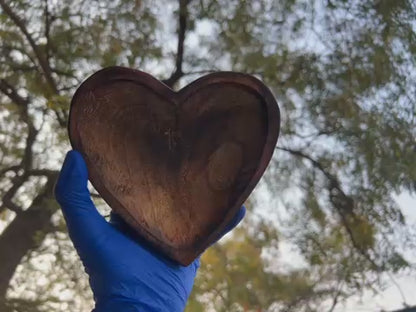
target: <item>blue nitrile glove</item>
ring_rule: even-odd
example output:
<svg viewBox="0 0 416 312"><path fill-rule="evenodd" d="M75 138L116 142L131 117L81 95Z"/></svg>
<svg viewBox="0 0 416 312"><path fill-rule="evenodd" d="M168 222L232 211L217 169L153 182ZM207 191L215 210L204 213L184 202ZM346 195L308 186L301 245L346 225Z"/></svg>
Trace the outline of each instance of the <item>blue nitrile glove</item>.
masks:
<svg viewBox="0 0 416 312"><path fill-rule="evenodd" d="M138 239L118 216L113 214L109 223L99 214L92 201L87 186L88 174L86 165L80 153L76 151L70 151L67 155L55 188L55 196L62 208L67 225L70 237L84 265L89 278L96 303L94 311L99 312L152 312L156 311L171 312L183 311L192 288L197 270L199 266L199 258L187 267L176 264L160 255L143 243L139 243ZM242 207L227 228L223 235L236 226L244 216L246 208Z"/></svg>

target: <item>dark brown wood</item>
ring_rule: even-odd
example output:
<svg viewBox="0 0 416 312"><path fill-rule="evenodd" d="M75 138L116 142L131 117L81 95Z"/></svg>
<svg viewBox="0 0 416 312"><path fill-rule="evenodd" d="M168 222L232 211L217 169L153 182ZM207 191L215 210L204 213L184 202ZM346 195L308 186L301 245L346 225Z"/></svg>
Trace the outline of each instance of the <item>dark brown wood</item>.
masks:
<svg viewBox="0 0 416 312"><path fill-rule="evenodd" d="M86 161L91 182L111 208L157 249L183 265L188 265L217 238L250 194L266 169L274 150L279 132L280 118L278 106L270 91L264 84L252 76L230 72L214 73L201 78L181 90L176 92L146 73L122 67L110 67L95 73L80 86L73 98L70 111L69 134L73 148L81 152Z"/></svg>

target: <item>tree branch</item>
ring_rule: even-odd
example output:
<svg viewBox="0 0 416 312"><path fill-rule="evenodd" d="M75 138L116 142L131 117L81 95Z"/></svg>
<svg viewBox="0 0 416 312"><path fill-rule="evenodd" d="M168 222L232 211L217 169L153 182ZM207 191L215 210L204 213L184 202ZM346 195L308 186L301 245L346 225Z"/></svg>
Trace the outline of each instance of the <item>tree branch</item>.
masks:
<svg viewBox="0 0 416 312"><path fill-rule="evenodd" d="M409 306L402 309L391 311L392 312L416 312L416 305L412 306ZM383 310L382 312L384 312Z"/></svg>
<svg viewBox="0 0 416 312"><path fill-rule="evenodd" d="M14 212L17 214L21 213L23 211L22 207L21 207L16 204L10 199L4 199L4 197L3 196L2 203L0 206L0 212L4 211L5 209L9 209L9 210Z"/></svg>
<svg viewBox="0 0 416 312"><path fill-rule="evenodd" d="M168 79L162 81L171 88L172 88L178 80L184 75L182 67L183 63L184 48L184 44L187 26L187 22L188 14L187 5L191 2L188 0L179 0L179 12L178 17L179 15L178 39L177 50L175 66L175 70Z"/></svg>
<svg viewBox="0 0 416 312"><path fill-rule="evenodd" d="M2 41L1 45L4 55L6 55L10 54L10 52L14 51L14 50L19 52L27 57L34 66L37 66L34 69L38 70L37 64L35 60L30 53L23 48L15 45L8 44L5 42L3 43ZM9 57L8 57L9 59L11 58Z"/></svg>
<svg viewBox="0 0 416 312"><path fill-rule="evenodd" d="M335 309L339 301L339 298L342 293L342 285L343 285L342 281L341 281L338 286L337 292L336 293L332 301L332 303L331 307L328 312L333 312Z"/></svg>
<svg viewBox="0 0 416 312"><path fill-rule="evenodd" d="M27 178L27 174L24 174L19 176L14 177L11 181L12 185L4 194L1 199L2 203L2 205L0 205L0 212L4 211L4 209L8 208L8 209L17 213L18 213L23 210L21 208L13 202L13 198L16 193L22 185L26 182Z"/></svg>
<svg viewBox="0 0 416 312"><path fill-rule="evenodd" d="M25 107L29 105L30 100L19 95L16 89L4 79L0 79L0 91L4 94L13 102L18 106L21 107Z"/></svg>
<svg viewBox="0 0 416 312"><path fill-rule="evenodd" d="M57 86L55 81L52 76L52 73L49 62L39 47L35 42L33 38L27 29L24 22L10 7L4 0L0 0L0 5L6 14L15 24L21 31L31 47L35 55L49 85L54 93L57 93Z"/></svg>
<svg viewBox="0 0 416 312"><path fill-rule="evenodd" d="M388 274L388 275L390 279L393 283L398 291L402 299L402 303L406 306L408 306L406 298L402 289L399 284L394 277L389 271ZM416 312L416 305L414 308Z"/></svg>
<svg viewBox="0 0 416 312"><path fill-rule="evenodd" d="M53 94L60 94L55 80L52 75L53 71L48 60L48 56L43 53L41 49L36 43L31 35L28 31L24 22L10 7L4 0L0 0L0 6L6 14L14 23L21 31L31 47L37 59L45 79ZM66 124L65 117L66 116L62 117L59 112L55 110L55 114L60 125L60 126L65 127Z"/></svg>
<svg viewBox="0 0 416 312"><path fill-rule="evenodd" d="M373 267L376 271L380 271L380 266L376 263L368 253L366 249L359 245L356 239L353 231L350 226L351 221L348 219L351 218L354 222L358 219L354 211L354 200L343 191L336 176L331 173L319 162L310 156L299 150L294 150L283 147L275 147L279 150L285 151L295 156L306 159L316 168L324 174L329 181L328 190L330 194L330 201L340 216L342 224L348 235L353 246Z"/></svg>
<svg viewBox="0 0 416 312"><path fill-rule="evenodd" d="M56 175L60 172L56 170L44 169L32 169L27 172L28 176L42 176L51 177L58 176Z"/></svg>
<svg viewBox="0 0 416 312"><path fill-rule="evenodd" d="M100 194L96 193L90 193L91 197L93 198L102 199L102 196Z"/></svg>
<svg viewBox="0 0 416 312"><path fill-rule="evenodd" d="M28 107L30 102L30 98L25 98L18 94L17 90L10 84L4 79L0 79L0 91L6 95L9 99L19 107L20 118L27 125L28 129L28 134L26 140L25 151L20 164L22 168L26 171L30 169L32 164L32 160L33 156L32 147L35 141L38 131L34 126L28 112Z"/></svg>
<svg viewBox="0 0 416 312"><path fill-rule="evenodd" d="M28 65L11 63L10 61L5 61L7 62L1 62L1 64L5 64L6 65L14 72L18 71L21 72L31 72L35 70L37 70L37 68L36 66L32 66Z"/></svg>
<svg viewBox="0 0 416 312"><path fill-rule="evenodd" d="M51 19L49 9L49 5L48 0L44 0L44 4L45 8L44 7L45 25L45 30L44 32L46 40L45 51L47 63L49 64L50 60L50 33Z"/></svg>
<svg viewBox="0 0 416 312"><path fill-rule="evenodd" d="M4 79L0 79L0 91L6 95L10 100L18 106L21 120L27 125L28 129L23 156L21 159L20 164L13 167L25 170L23 174L15 176L12 180L12 185L2 197L2 204L0 207L0 212L7 208L13 211L17 212L21 211L21 208L13 202L13 197L22 185L27 181L28 175L28 171L32 168L33 156L33 146L35 142L38 131L34 126L28 112L28 107L30 102L30 98L25 98L18 94L16 89Z"/></svg>
<svg viewBox="0 0 416 312"><path fill-rule="evenodd" d="M0 309L1 309L11 279L17 267L29 250L36 248L40 245L47 233L54 229L50 221L51 217L55 212L58 206L53 199L53 188L56 180L56 176L49 179L41 192L35 198L29 208L19 213L16 217L5 229L0 236L0 248L1 252L0 263Z"/></svg>
<svg viewBox="0 0 416 312"><path fill-rule="evenodd" d="M276 149L284 151L289 153L295 156L306 159L316 168L320 170L329 180L335 182L334 184L338 186L338 182L334 176L328 171L323 167L323 165L316 160L310 156L299 150L295 150L283 147L276 147ZM340 190L341 191L343 192L344 191Z"/></svg>
<svg viewBox="0 0 416 312"><path fill-rule="evenodd" d="M8 208L8 209L17 213L18 213L23 210L20 207L13 202L13 198L16 193L21 186L25 183L27 177L24 173L23 175L18 175L14 177L11 181L12 185L4 194L1 199L2 204L0 206L0 212L4 211L4 209ZM21 168L22 168L21 164L20 166L16 166L14 167Z"/></svg>
<svg viewBox="0 0 416 312"><path fill-rule="evenodd" d="M184 72L182 75L182 77L186 76L195 75L208 74L216 72L218 70L207 69L205 70L200 70L188 72Z"/></svg>
<svg viewBox="0 0 416 312"><path fill-rule="evenodd" d="M4 176L7 172L12 171L16 172L17 171L22 168L21 167L20 165L15 165L13 166L7 167L2 169L1 171L0 169L0 177Z"/></svg>

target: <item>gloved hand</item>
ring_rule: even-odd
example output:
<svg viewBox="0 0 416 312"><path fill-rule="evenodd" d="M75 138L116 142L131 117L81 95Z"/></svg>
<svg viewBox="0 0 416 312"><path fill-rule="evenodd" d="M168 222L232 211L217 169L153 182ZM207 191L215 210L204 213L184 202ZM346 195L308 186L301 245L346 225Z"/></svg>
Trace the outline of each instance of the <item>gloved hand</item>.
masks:
<svg viewBox="0 0 416 312"><path fill-rule="evenodd" d="M95 299L95 312L147 312L162 311L176 312L183 311L192 288L197 270L199 266L199 258L187 267L176 264L160 255L138 239L130 228L116 215L112 214L110 222L106 221L99 213L92 202L87 186L88 174L86 165L80 153L76 151L70 151L67 155L55 188L55 196L62 208L67 225L70 237L85 267ZM227 228L223 235L236 226L244 216L246 208L242 207Z"/></svg>

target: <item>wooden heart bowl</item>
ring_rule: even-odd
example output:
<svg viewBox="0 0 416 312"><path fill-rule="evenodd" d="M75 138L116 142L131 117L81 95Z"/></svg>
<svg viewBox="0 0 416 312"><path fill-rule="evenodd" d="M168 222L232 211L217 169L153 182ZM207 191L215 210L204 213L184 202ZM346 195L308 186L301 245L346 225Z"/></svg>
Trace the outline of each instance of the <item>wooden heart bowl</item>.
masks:
<svg viewBox="0 0 416 312"><path fill-rule="evenodd" d="M207 75L176 92L146 73L124 67L110 67L93 74L78 88L71 102L69 129L69 135L72 147L83 155L88 168L90 181L114 212L118 214L142 237L161 253L183 265L189 265L196 257L217 240L257 184L271 159L279 133L280 117L277 103L268 88L259 80L249 75L231 72L220 72Z"/></svg>

